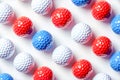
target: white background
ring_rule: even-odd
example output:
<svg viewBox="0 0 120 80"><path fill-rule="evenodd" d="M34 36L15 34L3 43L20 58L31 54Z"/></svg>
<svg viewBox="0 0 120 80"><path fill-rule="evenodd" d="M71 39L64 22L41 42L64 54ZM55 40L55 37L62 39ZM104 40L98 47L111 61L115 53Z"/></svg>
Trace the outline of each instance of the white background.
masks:
<svg viewBox="0 0 120 80"><path fill-rule="evenodd" d="M71 29L75 23L83 22L91 26L92 29L95 37L103 35L109 37L111 40L115 51L119 51L120 47L120 36L113 33L110 27L109 21L107 22L101 22L94 19L91 14L91 6L92 4L85 8L76 7L71 1L72 0L53 0L55 8L60 7L64 7L70 10L73 16L74 22L69 29L63 30L55 28L51 21L50 16L42 16L37 14L32 11L31 7L30 2L28 2L24 3L17 0L1 0L6 2L12 6L15 12L16 16L16 17L25 16L29 17L33 22L36 30L38 31L42 29L48 30L54 37L55 39L56 46L63 44L64 45L68 46L72 50L75 57L75 60L84 59L82 58L89 60L93 66L95 73L102 72L104 72L108 74L112 77L112 80L120 80L120 73L118 72L113 71L109 65L109 58L102 58L95 56L91 49L91 43L90 43L86 45L81 45L73 41L70 36ZM13 33L12 29L12 25L0 25L0 37L8 38L8 39L12 40L16 47L16 54L17 54L24 51L31 53L31 54L34 58L38 67L41 66L46 66L50 67L53 71L57 79L58 80L77 80L73 75L71 71L71 65L66 67L61 66L54 63L51 58L51 53L43 53L34 49L31 43L31 38L22 38L18 37ZM14 57L11 60L7 61L0 59L0 73L5 73L3 72L10 73L14 78L14 80L33 80L32 78L32 74L24 74L17 71L15 69L12 64ZM115 15L119 14L120 12L120 0L107 0L111 5L113 11Z"/></svg>

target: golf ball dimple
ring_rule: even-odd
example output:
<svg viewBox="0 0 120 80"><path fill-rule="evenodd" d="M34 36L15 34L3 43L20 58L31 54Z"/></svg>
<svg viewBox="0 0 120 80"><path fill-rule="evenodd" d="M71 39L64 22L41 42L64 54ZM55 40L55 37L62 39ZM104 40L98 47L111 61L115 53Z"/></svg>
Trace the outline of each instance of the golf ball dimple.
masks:
<svg viewBox="0 0 120 80"><path fill-rule="evenodd" d="M110 65L112 69L116 71L120 71L120 51L116 52L115 52L110 59Z"/></svg>
<svg viewBox="0 0 120 80"><path fill-rule="evenodd" d="M15 58L13 64L17 71L25 73L29 73L30 72L34 69L35 65L34 59L33 58L29 53L23 52L21 53L19 53Z"/></svg>
<svg viewBox="0 0 120 80"><path fill-rule="evenodd" d="M11 21L14 17L14 12L11 6L8 4L4 2L1 2L0 5L0 23L6 24L11 22Z"/></svg>
<svg viewBox="0 0 120 80"><path fill-rule="evenodd" d="M93 79L94 80L111 80L111 78L108 74L104 73L98 73L98 75L97 73Z"/></svg>
<svg viewBox="0 0 120 80"><path fill-rule="evenodd" d="M43 67L38 68L35 72L33 76L33 80L53 80L53 73L51 69L45 66L41 66Z"/></svg>
<svg viewBox="0 0 120 80"><path fill-rule="evenodd" d="M0 58L4 59L8 59L12 57L13 56L15 51L15 47L12 41L8 39L2 38L0 40Z"/></svg>
<svg viewBox="0 0 120 80"><path fill-rule="evenodd" d="M76 62L75 63L72 67L72 71L75 77L76 77L83 80L87 80L88 77L89 79L89 77L92 73L93 72L91 63L88 61L84 59L82 59Z"/></svg>
<svg viewBox="0 0 120 80"><path fill-rule="evenodd" d="M13 30L15 34L21 37L26 37L30 35L33 31L33 26L32 22L28 17L22 16L23 17L19 17L14 23L13 26Z"/></svg>
<svg viewBox="0 0 120 80"><path fill-rule="evenodd" d="M111 43L110 39L105 36L99 36L101 37L97 37L93 42L92 47L93 52L98 56L105 57L110 54L112 50L111 47L112 46Z"/></svg>
<svg viewBox="0 0 120 80"><path fill-rule="evenodd" d="M53 43L53 38L51 34L47 31L43 30L42 30L38 32L33 36L32 41L33 47L37 49L38 50L48 50L52 47Z"/></svg>
<svg viewBox="0 0 120 80"><path fill-rule="evenodd" d="M63 29L67 27L68 27L68 26L72 21L72 15L70 11L68 9L64 8L58 8L52 13L51 18L51 19L54 25L58 28L63 28Z"/></svg>
<svg viewBox="0 0 120 80"><path fill-rule="evenodd" d="M61 45L59 46L53 51L52 56L53 61L57 64L65 66L69 64L72 60L73 56L72 52L68 47Z"/></svg>
<svg viewBox="0 0 120 80"><path fill-rule="evenodd" d="M10 74L6 73L2 73L1 75L0 73L0 80L13 80L13 78Z"/></svg>
<svg viewBox="0 0 120 80"><path fill-rule="evenodd" d="M76 6L80 6L83 7L88 5L91 1L92 0L72 0L72 1Z"/></svg>
<svg viewBox="0 0 120 80"><path fill-rule="evenodd" d="M91 40L92 36L92 31L89 25L88 25L84 23L80 23L76 24L73 28L71 32L71 37L75 42L79 43L84 44Z"/></svg>
<svg viewBox="0 0 120 80"><path fill-rule="evenodd" d="M114 33L119 34L120 34L120 15L118 15L114 17L111 23L111 27Z"/></svg>
<svg viewBox="0 0 120 80"><path fill-rule="evenodd" d="M97 2L93 5L92 10L92 16L97 20L104 20L110 17L111 13L111 8L110 4L106 1L104 0L102 0Z"/></svg>
<svg viewBox="0 0 120 80"><path fill-rule="evenodd" d="M53 6L53 1L51 0L32 0L31 6L32 6L33 11L37 13L38 14L44 15L49 14Z"/></svg>

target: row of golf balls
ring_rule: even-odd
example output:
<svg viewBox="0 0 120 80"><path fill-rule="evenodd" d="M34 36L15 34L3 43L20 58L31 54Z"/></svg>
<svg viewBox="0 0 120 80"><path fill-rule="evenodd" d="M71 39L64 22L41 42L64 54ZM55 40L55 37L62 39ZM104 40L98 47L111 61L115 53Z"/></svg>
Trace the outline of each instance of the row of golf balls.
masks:
<svg viewBox="0 0 120 80"><path fill-rule="evenodd" d="M66 66L69 65L73 58L73 55L71 49L66 46L63 45L56 47L52 54L52 58L54 62L60 65ZM26 73L30 72L30 71L34 68L35 64L34 60L31 55L25 52L18 54L15 58L13 64L14 62L14 66L18 71ZM94 42L93 43L92 47L94 52L97 56L104 56L102 57L109 55L109 54L111 50L111 41L109 40L110 39L104 36L102 36L97 38L96 38ZM48 47L52 46L51 42L53 43L51 39L52 39L52 35L48 32L44 30L41 31L36 33L33 37L32 42L34 47L39 50L43 50L47 48ZM81 60L77 62L76 62L72 69L73 70L73 74L78 78L86 78L88 73L92 71L92 66L89 61L85 60ZM0 58L4 59L8 59L10 58L14 55L15 49L14 45L10 40L2 38L1 40L0 38ZM112 68L116 71L120 71L120 65L119 67L120 61L120 52L116 52L115 55L114 53L110 60L110 64ZM82 66L83 67L78 67L78 66ZM85 69L88 68L87 70Z"/></svg>
<svg viewBox="0 0 120 80"><path fill-rule="evenodd" d="M38 69L40 73L40 71L45 75L42 76L41 74L41 78L41 79L39 78L38 75L40 75L40 74L36 74L35 73L34 80L42 80L43 79L44 80L54 80L52 71L50 71L52 70L44 66L42 67L41 67ZM95 80L111 80L111 77L108 75L104 73L99 73L92 79ZM0 76L0 80L14 80L12 76L10 74L6 73L1 73ZM37 78L36 76L36 75L37 75ZM45 73L45 71L46 71L46 72ZM50 73L47 73L48 72ZM46 77L46 75L47 75L47 76Z"/></svg>
<svg viewBox="0 0 120 80"><path fill-rule="evenodd" d="M52 21L54 25L58 28L64 28L69 27L69 25L72 21L73 20L72 15L70 11L68 9L64 8L60 7L62 8L58 8L54 10L51 16ZM104 20L110 17L111 13L111 8L110 4L106 1L99 1L95 3L92 9L92 13L93 17L97 20ZM5 24L11 22L14 18L15 13L14 12L12 8L9 4L2 2L0 4L0 23L4 23ZM52 7L52 0L33 0L32 2L32 6L34 7L32 7L35 12L39 14L46 14L50 12ZM111 27L114 33L115 32L116 34L120 34L120 15L118 15L114 17L111 23ZM23 34L25 35L26 34L29 34L31 30L31 27L28 27L30 28L26 28L30 30L26 31L27 32ZM20 26L23 24L21 23L20 25L20 23L16 25ZM82 4L82 1L85 1L81 0L77 2L79 2L81 1ZM87 1L90 1L88 0L84 0ZM25 25L27 25L26 23Z"/></svg>
<svg viewBox="0 0 120 80"><path fill-rule="evenodd" d="M41 34L44 34L43 36L43 39L45 38L46 39L46 41L43 41L43 40L39 40L35 38L38 37L39 35L36 35L36 37L33 37L33 39L37 40L35 42L34 41L32 42L33 43L33 45L36 49L38 49L38 50L44 50L44 49L50 48L50 45L51 45L51 41L54 41L52 39L50 39L51 37L50 37L51 35L49 35L49 32L46 33L45 34L44 33L45 31L42 32ZM85 31L88 31L83 34L82 34L83 37L81 37L81 35L80 35L80 38L82 38L81 40L78 40L79 34L76 35L77 37L74 37L77 38L77 40L76 40L73 38L76 42L80 42L84 44L84 43L87 43L89 40L92 37L88 36L89 34L91 34L91 31L89 30L89 28L86 29ZM24 30L22 30L21 31L19 30L18 33L20 33L25 31L26 33L22 34L22 35L20 35L21 36L25 35L26 33L29 33L30 34L31 33L31 30L32 28L30 28L30 30L27 30L28 28L24 28ZM104 53L107 53L109 51L109 46L108 46L109 43L107 45L107 47L106 50L103 50L104 53L101 54L104 55ZM59 25L59 21L57 21L55 16L55 20L52 20L56 22L54 24ZM25 24L22 24L22 26L25 25L25 27L28 25L25 25L26 24L29 23L30 24L30 22L29 21L26 21L26 23ZM68 19L68 17L71 17L71 16L65 16L65 18L64 19ZM64 9L60 9L60 11L62 10L62 11L69 11ZM117 61L114 61L114 62L117 62L117 63L114 64L117 64L117 68L119 65L118 65L119 64ZM15 28L16 26L20 26L20 24L15 25ZM83 39L85 35L88 35L85 37L85 39ZM66 12L63 12L64 15L66 14ZM59 12L59 9L55 13ZM74 36L76 34L76 31L75 31ZM119 25L119 21L117 21ZM41 45L41 44L45 44L45 45ZM23 22L24 18L22 19ZM62 24L63 27L64 23ZM62 16L62 19L64 16ZM71 20L71 18L68 21ZM66 20L63 20L63 21L66 21ZM26 32L25 30L27 30ZM47 37L45 37L46 35ZM109 42L109 40L107 42ZM104 45L102 45L104 47ZM100 51L98 50L98 52ZM61 25L60 25L61 28ZM90 38L87 37L90 37ZM40 46L39 43L40 43ZM99 53L96 53L99 54ZM81 40L83 40L81 41ZM84 41L85 40L85 42ZM107 55L105 54L105 55ZM70 14L69 14L70 15ZM67 17L67 18L66 17ZM10 18L9 18L10 19ZM17 21L16 21L17 22ZM57 23L58 22L58 23ZM56 23L57 23L57 24ZM31 25L30 25L31 26ZM86 26L86 25L85 25ZM114 25L115 26L115 25ZM118 27L118 26L117 26ZM17 31L17 30L16 30ZM118 30L117 30L118 31ZM49 37L50 37L50 38ZM86 39L87 38L87 39ZM104 39L103 39L104 40ZM106 40L105 40L106 41ZM83 42L82 41L83 41ZM115 57L116 58L116 57ZM68 62L69 62L69 61ZM117 69L118 69L118 68Z"/></svg>

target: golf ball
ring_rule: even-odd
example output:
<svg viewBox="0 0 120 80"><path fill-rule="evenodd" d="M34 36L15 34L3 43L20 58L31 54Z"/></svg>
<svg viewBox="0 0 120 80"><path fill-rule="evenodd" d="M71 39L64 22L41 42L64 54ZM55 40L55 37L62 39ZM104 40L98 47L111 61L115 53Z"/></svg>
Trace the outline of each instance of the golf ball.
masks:
<svg viewBox="0 0 120 80"><path fill-rule="evenodd" d="M14 16L14 12L11 6L8 4L4 2L1 2L0 5L0 23L6 24L11 22L12 19L13 21Z"/></svg>
<svg viewBox="0 0 120 80"><path fill-rule="evenodd" d="M94 80L111 80L111 78L108 74L104 73L99 73L96 75L95 76L93 79Z"/></svg>
<svg viewBox="0 0 120 80"><path fill-rule="evenodd" d="M114 17L111 23L111 27L114 33L119 34L120 34L120 15L118 15Z"/></svg>
<svg viewBox="0 0 120 80"><path fill-rule="evenodd" d="M76 77L83 80L88 80L88 79L92 73L93 72L91 63L88 61L84 59L82 59L76 62L75 63L72 68L72 71L75 77Z"/></svg>
<svg viewBox="0 0 120 80"><path fill-rule="evenodd" d="M90 41L92 37L92 31L89 25L88 25L84 23L80 23L76 24L73 28L71 32L71 37L75 42L79 43L84 44Z"/></svg>
<svg viewBox="0 0 120 80"><path fill-rule="evenodd" d="M31 6L32 6L33 11L37 13L38 14L44 15L49 14L53 6L53 1L51 0L32 0Z"/></svg>
<svg viewBox="0 0 120 80"><path fill-rule="evenodd" d="M51 34L47 31L43 30L42 30L38 32L33 36L32 41L33 47L37 49L38 50L48 50L52 47L53 43L53 38Z"/></svg>
<svg viewBox="0 0 120 80"><path fill-rule="evenodd" d="M2 38L0 40L0 58L4 59L8 59L12 57L13 56L15 51L15 47L12 41L8 39Z"/></svg>
<svg viewBox="0 0 120 80"><path fill-rule="evenodd" d="M52 54L52 58L54 62L60 65L64 65L65 66L69 64L72 60L73 56L72 52L68 47L61 45L59 46L54 50Z"/></svg>
<svg viewBox="0 0 120 80"><path fill-rule="evenodd" d="M15 58L13 64L17 71L25 73L29 73L30 72L34 69L35 65L34 59L33 58L29 53L23 52L21 53L19 53Z"/></svg>
<svg viewBox="0 0 120 80"><path fill-rule="evenodd" d="M80 6L83 7L88 5L91 1L92 0L72 0L72 1L76 6Z"/></svg>
<svg viewBox="0 0 120 80"><path fill-rule="evenodd" d="M102 0L97 2L93 5L92 10L92 16L97 20L104 20L110 17L111 13L111 8L110 4L106 1L104 0Z"/></svg>
<svg viewBox="0 0 120 80"><path fill-rule="evenodd" d="M6 73L2 73L1 75L0 73L0 80L13 80L13 78L10 74Z"/></svg>
<svg viewBox="0 0 120 80"><path fill-rule="evenodd" d="M64 8L59 8L55 9L56 10L52 13L51 18L51 19L54 25L58 28L63 28L63 29L67 27L68 27L68 26L72 21L72 15L70 11L68 9Z"/></svg>
<svg viewBox="0 0 120 80"><path fill-rule="evenodd" d="M97 37L93 42L92 47L93 52L98 56L105 57L110 54L112 50L111 47L112 46L111 43L110 39L105 36L99 36L101 37Z"/></svg>
<svg viewBox="0 0 120 80"><path fill-rule="evenodd" d="M43 67L38 68L35 72L33 76L33 80L53 80L53 73L51 69L45 66L41 66Z"/></svg>
<svg viewBox="0 0 120 80"><path fill-rule="evenodd" d="M120 51L116 52L115 52L110 59L110 65L112 69L116 71L120 71Z"/></svg>
<svg viewBox="0 0 120 80"><path fill-rule="evenodd" d="M32 22L28 17L22 16L23 17L19 17L14 23L13 26L13 30L16 35L22 37L26 37L30 35L33 31L33 26Z"/></svg>

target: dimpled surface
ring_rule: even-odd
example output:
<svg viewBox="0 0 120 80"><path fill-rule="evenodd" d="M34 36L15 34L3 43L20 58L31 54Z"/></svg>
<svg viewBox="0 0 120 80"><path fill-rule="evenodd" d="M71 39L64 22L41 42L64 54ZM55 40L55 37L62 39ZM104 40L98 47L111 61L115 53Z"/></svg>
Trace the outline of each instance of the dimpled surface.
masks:
<svg viewBox="0 0 120 80"><path fill-rule="evenodd" d="M71 13L68 9L62 8L57 8L52 14L51 18L54 25L59 28L64 28L66 26L64 25L68 25L66 24L70 22L72 18Z"/></svg>
<svg viewBox="0 0 120 80"><path fill-rule="evenodd" d="M96 38L93 43L92 45L92 49L94 53L98 56L103 56L103 57L108 55L110 53L111 49L111 43L110 39L104 36L99 36L101 37Z"/></svg>
<svg viewBox="0 0 120 80"><path fill-rule="evenodd" d="M86 77L92 70L92 66L90 62L84 59L82 59L78 61L73 65L72 69L72 73L73 71L74 76L81 79L86 78Z"/></svg>
<svg viewBox="0 0 120 80"><path fill-rule="evenodd" d="M92 31L89 25L83 23L79 23L77 24L76 24L73 28L71 32L71 36L73 40L79 43L84 44L88 42L92 37Z"/></svg>
<svg viewBox="0 0 120 80"><path fill-rule="evenodd" d="M11 75L6 73L2 73L1 75L0 73L0 80L13 80L12 76Z"/></svg>
<svg viewBox="0 0 120 80"><path fill-rule="evenodd" d="M72 56L72 52L68 47L61 45L59 46L53 51L52 58L54 62L60 65L68 65L70 62L73 55Z"/></svg>
<svg viewBox="0 0 120 80"><path fill-rule="evenodd" d="M111 77L107 74L103 73L99 73L92 79L95 80L111 80Z"/></svg>
<svg viewBox="0 0 120 80"><path fill-rule="evenodd" d="M14 55L15 49L14 45L11 40L3 38L1 38L0 41L0 58L4 59L8 59L12 57Z"/></svg>
<svg viewBox="0 0 120 80"><path fill-rule="evenodd" d="M39 68L35 71L35 72L33 76L33 79L36 80L52 80L53 76L53 74L52 70L47 67L43 66Z"/></svg>
<svg viewBox="0 0 120 80"><path fill-rule="evenodd" d="M73 3L77 6L84 6L88 5L91 1L92 0L72 0Z"/></svg>
<svg viewBox="0 0 120 80"><path fill-rule="evenodd" d="M52 41L53 43L52 36L49 32L48 32L44 30L42 30L38 32L33 36L32 41L33 46L38 50L45 50L51 47L49 46L52 46Z"/></svg>
<svg viewBox="0 0 120 80"><path fill-rule="evenodd" d="M1 3L0 4L0 23L8 23L11 19L13 16L14 12L12 8L9 4L3 2Z"/></svg>
<svg viewBox="0 0 120 80"><path fill-rule="evenodd" d="M116 34L120 34L120 15L118 15L114 17L111 23L111 27L114 33L115 32Z"/></svg>
<svg viewBox="0 0 120 80"><path fill-rule="evenodd" d="M93 17L97 20L104 20L104 19L109 17L110 16L111 8L111 7L109 3L105 1L99 1L95 3L92 8L92 13Z"/></svg>
<svg viewBox="0 0 120 80"><path fill-rule="evenodd" d="M116 71L120 71L120 50L119 52L115 52L110 59L110 65L112 68L113 69Z"/></svg>
<svg viewBox="0 0 120 80"><path fill-rule="evenodd" d="M19 53L15 58L13 63L15 68L16 68L16 70L20 72L27 73L31 71L32 71L32 70L34 67L35 63L33 57L29 54L25 52L21 53Z"/></svg>
<svg viewBox="0 0 120 80"><path fill-rule="evenodd" d="M45 15L49 13L52 8L53 4L52 0L32 0L31 6L32 6L33 11L39 14Z"/></svg>
<svg viewBox="0 0 120 80"><path fill-rule="evenodd" d="M28 17L22 16L23 17L19 17L15 22L13 25L13 31L14 31L16 35L20 36L24 36L29 35L32 33L32 22Z"/></svg>

